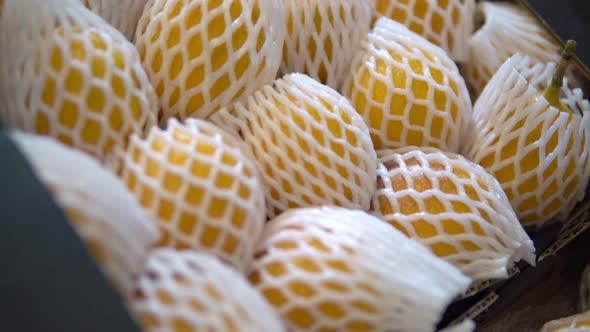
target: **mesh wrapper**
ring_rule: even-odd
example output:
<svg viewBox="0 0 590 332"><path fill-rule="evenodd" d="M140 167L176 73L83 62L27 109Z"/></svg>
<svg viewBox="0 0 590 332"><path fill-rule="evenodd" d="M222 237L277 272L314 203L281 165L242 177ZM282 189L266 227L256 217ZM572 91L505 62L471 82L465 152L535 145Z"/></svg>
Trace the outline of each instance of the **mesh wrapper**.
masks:
<svg viewBox="0 0 590 332"><path fill-rule="evenodd" d="M454 267L436 257L423 246L409 239L389 225L362 211L330 207L292 209L284 213L267 224L264 237L258 247L255 261L250 271L250 281L261 291L280 314L290 331L391 331L432 331L449 302L467 287L469 280Z"/></svg>
<svg viewBox="0 0 590 332"><path fill-rule="evenodd" d="M440 331L441 332L472 332L475 330L476 326L475 322L471 320L466 320L460 323L446 328Z"/></svg>
<svg viewBox="0 0 590 332"><path fill-rule="evenodd" d="M183 124L171 118L165 131L154 127L145 141L133 135L123 164L122 177L152 218L156 220L163 234L160 245L204 250L217 255L241 270L245 269L253 257L255 244L261 235L266 215L263 190L253 161L243 153L239 142L212 124L203 120L189 119Z"/></svg>
<svg viewBox="0 0 590 332"><path fill-rule="evenodd" d="M129 305L146 332L165 331L177 332L198 331L223 332L227 331L240 332L281 332L285 330L277 314L260 293L248 283L245 278L213 257L206 254L189 251L179 251L169 248L161 248L152 252L147 262L146 273L138 280L135 295Z"/></svg>
<svg viewBox="0 0 590 332"><path fill-rule="evenodd" d="M360 51L355 58L350 75L345 84L344 92L355 108L364 118L369 128L376 149L397 148L413 145L418 146L433 146L452 152L460 152L461 144L471 123L471 101L464 81L456 65L443 50L412 32L398 22L382 17L376 23Z"/></svg>
<svg viewBox="0 0 590 332"><path fill-rule="evenodd" d="M474 96L478 96L491 78L504 62L518 52L531 57L534 62L557 62L560 58L560 46L531 13L520 5L506 2L495 2L483 1L478 4L478 13L485 21L482 27L469 38L467 43L470 49L471 55L469 62L461 65L462 71L470 89Z"/></svg>
<svg viewBox="0 0 590 332"><path fill-rule="evenodd" d="M264 182L268 214L272 217L290 208L326 205L335 205L350 208L368 209L371 197L375 189L376 156L367 126L348 101L334 90L303 74L290 74L274 82L274 86L267 86L248 99L246 103L239 103L214 115L211 120L242 138L249 152L256 161Z"/></svg>
<svg viewBox="0 0 590 332"><path fill-rule="evenodd" d="M296 72L303 73L335 89L340 89L343 80L348 73L352 58L370 29L372 17L372 1L361 0L334 0L330 1L320 0L283 0L287 14L287 32L286 39L283 49L283 62L280 69L283 75Z"/></svg>
<svg viewBox="0 0 590 332"><path fill-rule="evenodd" d="M590 332L590 312L584 312L576 315L551 321L546 323L539 332Z"/></svg>
<svg viewBox="0 0 590 332"><path fill-rule="evenodd" d="M533 265L535 259L533 243L520 224L498 182L482 168L459 155L448 153L432 148L407 147L399 150L379 150L378 154L382 165L378 173L378 187L372 203L372 213L389 223L411 238L418 240L428 247L437 255L461 269L463 273L476 280L508 277L507 267L524 258Z"/></svg>
<svg viewBox="0 0 590 332"><path fill-rule="evenodd" d="M81 0L84 4L94 12L104 18L107 22L120 31L125 35L127 39L132 40L136 30L139 20L139 19L148 0Z"/></svg>
<svg viewBox="0 0 590 332"><path fill-rule="evenodd" d="M473 18L475 10L475 0L371 0L376 2L376 15L388 17L405 25L411 30L444 49L455 60L461 62L470 60L469 48L466 42L474 30Z"/></svg>
<svg viewBox="0 0 590 332"><path fill-rule="evenodd" d="M150 79L160 98L163 114L163 124L170 116L184 119L189 116L206 118L220 108L245 98L264 85L272 83L275 78L281 62L281 49L285 36L285 13L281 0L231 0L209 1L155 0L148 3L140 21L136 37L136 44Z"/></svg>
<svg viewBox="0 0 590 332"><path fill-rule="evenodd" d="M156 226L147 218L134 198L126 189L123 183L111 173L104 169L92 158L85 154L70 148L50 138L28 134L18 131L12 131L10 135L31 164L39 178L48 188L56 202L64 211L68 219L112 284L122 295L127 296L131 294L135 276L142 273L149 248L158 239L159 233ZM31 202L32 208L35 202Z"/></svg>
<svg viewBox="0 0 590 332"><path fill-rule="evenodd" d="M87 9L77 0L7 0L4 6L4 12L0 20L0 42L3 46L0 52L1 61L0 68L0 119L5 126L54 137L66 144L82 150L105 161L114 153L123 152L130 134L143 134L145 129L155 124L158 107L157 97L143 69L135 47L119 32Z"/></svg>
<svg viewBox="0 0 590 332"><path fill-rule="evenodd" d="M581 89L571 89L565 78L562 103L582 115L561 111L554 107L550 107L539 88L548 85L555 70L555 64L534 63L531 58L517 54L511 58L501 67L488 84L474 106L474 115L476 123L472 138L468 139L472 145L467 154L470 159L481 165L499 180L521 222L526 226L539 226L549 221L564 220L577 202L583 198L590 173L589 150L590 129L589 102L584 99Z"/></svg>

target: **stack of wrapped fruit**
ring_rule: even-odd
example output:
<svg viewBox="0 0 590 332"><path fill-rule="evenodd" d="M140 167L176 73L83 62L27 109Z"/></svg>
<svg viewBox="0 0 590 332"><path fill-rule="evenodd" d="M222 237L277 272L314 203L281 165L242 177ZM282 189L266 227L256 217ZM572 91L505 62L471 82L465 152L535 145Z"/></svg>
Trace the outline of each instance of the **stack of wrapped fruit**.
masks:
<svg viewBox="0 0 590 332"><path fill-rule="evenodd" d="M0 12L0 120L52 194L144 331L434 331L448 305L478 282L507 278L509 269L521 260L535 265L535 248L526 231L564 220L583 196L590 176L590 107L569 67L576 43L561 44L548 35L531 14L512 3L456 0L2 0ZM475 324L468 320L447 330L472 331Z"/></svg>

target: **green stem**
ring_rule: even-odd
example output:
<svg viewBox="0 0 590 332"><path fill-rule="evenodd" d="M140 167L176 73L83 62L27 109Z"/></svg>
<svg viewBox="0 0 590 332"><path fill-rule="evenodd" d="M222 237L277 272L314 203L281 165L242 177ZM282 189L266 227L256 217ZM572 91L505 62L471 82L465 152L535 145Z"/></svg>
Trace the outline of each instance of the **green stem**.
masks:
<svg viewBox="0 0 590 332"><path fill-rule="evenodd" d="M545 92L544 96L551 105L559 109L563 109L564 108L560 100L560 96L563 85L563 79L565 75L566 71L574 56L576 47L576 42L572 40L568 40L563 51L562 50L561 58L559 62L551 83Z"/></svg>

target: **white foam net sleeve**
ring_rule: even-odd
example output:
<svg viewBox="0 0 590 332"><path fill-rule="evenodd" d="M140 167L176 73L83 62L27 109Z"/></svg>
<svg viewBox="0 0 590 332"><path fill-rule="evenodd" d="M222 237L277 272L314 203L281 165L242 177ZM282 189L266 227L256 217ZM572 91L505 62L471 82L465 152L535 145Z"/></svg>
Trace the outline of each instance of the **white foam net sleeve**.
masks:
<svg viewBox="0 0 590 332"><path fill-rule="evenodd" d="M586 312L568 317L555 320L548 322L543 326L540 332L590 332L590 312Z"/></svg>
<svg viewBox="0 0 590 332"><path fill-rule="evenodd" d="M272 217L290 208L325 205L335 205L351 208L368 209L375 187L376 155L365 123L348 101L336 91L303 74L289 74L257 92L244 103L239 103L211 118L212 121L242 137L248 151L255 159L264 183L268 213Z"/></svg>
<svg viewBox="0 0 590 332"><path fill-rule="evenodd" d="M192 251L179 251L169 248L161 248L153 251L147 261L146 272L137 282L134 296L130 303L131 310L146 332L165 331L204 331L223 332L227 331L244 332L258 331L263 332L281 332L286 330L277 314L260 293L241 275L212 256Z"/></svg>
<svg viewBox="0 0 590 332"><path fill-rule="evenodd" d="M440 331L441 332L471 332L475 331L476 327L475 321L471 320L466 320L460 323L446 328Z"/></svg>
<svg viewBox="0 0 590 332"><path fill-rule="evenodd" d="M111 25L121 31L128 40L132 40L138 25L139 19L148 0L81 0L88 8L105 19Z"/></svg>
<svg viewBox="0 0 590 332"><path fill-rule="evenodd" d="M170 117L176 117L182 120L189 116L201 118L205 118L221 108L245 98L263 86L273 82L279 69L283 42L285 37L285 11L281 0L232 0L210 1L155 0L148 3L142 16L138 27L135 42L151 81L160 99L162 107L162 124Z"/></svg>
<svg viewBox="0 0 590 332"><path fill-rule="evenodd" d="M472 108L469 93L456 65L447 55L445 51L409 30L404 25L385 17L380 17L355 57L350 74L345 83L343 93L362 116L369 127L376 149L399 148L406 146L433 146L452 152L459 152L463 141L471 125Z"/></svg>
<svg viewBox="0 0 590 332"><path fill-rule="evenodd" d="M129 135L133 133L142 135L147 128L155 124L158 107L157 97L142 67L135 47L119 32L75 0L32 0L28 1L8 0L4 6L4 13L0 20L0 43L5 46L0 50L2 61L0 65L0 118L5 126L54 137L67 144L90 154L104 161L124 150Z"/></svg>
<svg viewBox="0 0 590 332"><path fill-rule="evenodd" d="M163 234L159 245L202 250L216 255L243 271L252 260L256 243L261 235L266 216L264 193L255 164L242 150L240 143L214 125L203 120L187 119L183 124L171 118L165 131L154 126L145 141L133 135L122 168L122 178L148 213L157 223Z"/></svg>
<svg viewBox="0 0 590 332"><path fill-rule="evenodd" d="M346 0L335 0L331 1L317 0L304 1L296 0L283 0L287 14L286 23L287 30L286 39L283 49L283 60L280 71L282 75L298 72L303 73L335 89L340 89L344 78L348 73L352 58L370 29L372 17L372 1Z"/></svg>
<svg viewBox="0 0 590 332"><path fill-rule="evenodd" d="M48 188L56 202L64 211L68 219L112 284L122 295L127 296L131 293L135 277L143 272L144 263L149 247L157 241L159 234L157 227L147 218L138 204L119 179L103 168L92 158L85 154L70 148L50 138L25 133L18 131L11 131L10 136L29 161L39 178Z"/></svg>
<svg viewBox="0 0 590 332"><path fill-rule="evenodd" d="M391 330L410 331L433 331L443 312L452 299L467 288L470 280L451 265L437 258L426 248L380 220L362 211L331 207L291 209L266 224L264 236L258 247L256 259L250 270L250 281L261 291L280 314L290 331L387 331Z"/></svg>
<svg viewBox="0 0 590 332"><path fill-rule="evenodd" d="M401 23L411 30L444 49L455 61L461 62L470 61L469 47L466 42L473 32L474 24L475 0L373 0L376 4L375 12L376 16L385 16Z"/></svg>
<svg viewBox="0 0 590 332"><path fill-rule="evenodd" d="M463 273L476 280L508 277L507 268L522 258L534 265L535 259L533 243L522 227L499 183L482 168L459 155L448 153L432 148L407 147L399 150L378 150L379 159L382 164L378 173L378 187L372 202L371 212L398 229L411 238L419 241L428 247L436 254L461 269Z"/></svg>
<svg viewBox="0 0 590 332"><path fill-rule="evenodd" d="M538 86L546 86L554 72L555 64L535 64L531 58L517 54L509 59L491 79L474 106L475 128L473 135L468 141L472 144L466 155L475 162L481 165L499 180L521 222L526 226L540 226L550 221L564 220L577 202L583 198L590 173L589 151L590 127L589 102L584 100L581 89L572 89L565 78L562 101L572 112L559 110L549 105ZM540 75L533 79L529 79L535 75Z"/></svg>
<svg viewBox="0 0 590 332"><path fill-rule="evenodd" d="M467 44L471 52L470 61L460 66L470 89L474 96L478 96L491 78L504 62L518 52L533 58L533 62L557 62L560 58L560 48L559 44L536 19L530 12L518 4L506 2L498 2L482 1L477 6L477 11L484 21L483 26L468 39Z"/></svg>

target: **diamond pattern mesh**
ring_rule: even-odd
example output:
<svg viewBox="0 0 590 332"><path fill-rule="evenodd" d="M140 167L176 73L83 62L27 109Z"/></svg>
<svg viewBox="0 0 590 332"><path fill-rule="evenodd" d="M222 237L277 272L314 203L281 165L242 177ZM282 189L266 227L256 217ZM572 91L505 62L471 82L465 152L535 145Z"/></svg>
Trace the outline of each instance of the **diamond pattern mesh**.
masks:
<svg viewBox="0 0 590 332"><path fill-rule="evenodd" d="M238 142L210 123L201 120L189 119L183 124L171 118L165 131L154 127L145 141L133 135L123 164L122 177L142 205L157 222L163 234L160 245L204 250L214 254L242 270L248 265L253 257L254 246L261 234L265 218L264 194L253 162L242 152Z"/></svg>
<svg viewBox="0 0 590 332"><path fill-rule="evenodd" d="M274 216L290 208L311 206L334 205L367 210L375 187L376 155L366 126L349 102L335 91L303 74L290 74L260 90L246 102L220 112L210 119L217 124L242 136L249 153L255 158L263 179L269 216Z"/></svg>
<svg viewBox="0 0 590 332"><path fill-rule="evenodd" d="M256 259L251 269L250 279L280 314L290 331L388 331L392 330L409 331L433 331L445 308L454 297L466 289L469 282L459 271L430 253L425 247L407 238L390 226L362 211L329 207L293 209L286 212L267 224L264 237L258 247Z"/></svg>
<svg viewBox="0 0 590 332"><path fill-rule="evenodd" d="M108 159L111 152L120 153L125 147L129 135L133 133L141 135L145 129L156 123L157 99L144 71L134 46L119 32L82 6L78 0L40 0L20 1L12 0L6 2L0 25L0 43L5 46L0 52L2 60L0 67L0 118L5 126L54 137L62 142L87 152L103 160Z"/></svg>
<svg viewBox="0 0 590 332"><path fill-rule="evenodd" d="M285 15L281 0L219 0L197 1L175 0L154 0L147 5L138 27L136 41L143 63L161 101L164 121L172 116L183 119L189 116L205 118L220 108L251 94L259 88L272 82L275 78L281 62L281 48L285 34L284 28Z"/></svg>
<svg viewBox="0 0 590 332"><path fill-rule="evenodd" d="M10 135L19 148L30 162L41 180L47 186L56 202L64 211L68 219L112 284L124 297L131 293L135 276L143 272L143 264L149 248L157 239L159 234L157 228L144 214L141 208L119 179L104 169L93 159L85 154L67 147L50 138L13 131Z"/></svg>
<svg viewBox="0 0 590 332"><path fill-rule="evenodd" d="M407 147L399 150L381 150L378 154L382 163L379 171L378 188L372 203L372 213L389 223L409 237L418 240L431 249L435 254L458 267L467 275L476 280L507 277L507 267L523 258L533 264L535 259L533 243L520 224L498 182L482 168L459 155L448 153L432 148Z"/></svg>
<svg viewBox="0 0 590 332"><path fill-rule="evenodd" d="M120 31L130 40L132 40L138 24L139 19L148 0L81 0L85 5L88 8L105 19L107 22Z"/></svg>
<svg viewBox="0 0 590 332"><path fill-rule="evenodd" d="M559 319L546 323L542 328L540 332L590 332L590 312L585 312L583 313L564 318Z"/></svg>
<svg viewBox="0 0 590 332"><path fill-rule="evenodd" d="M470 60L469 48L465 41L471 36L474 27L473 22L475 7L475 0L375 0L377 16L385 16L403 24L411 30L444 49L455 60L461 62Z"/></svg>
<svg viewBox="0 0 590 332"><path fill-rule="evenodd" d="M370 29L372 14L372 6L371 1L361 0L334 0L330 1L318 0L283 0L287 14L287 35L283 50L283 62L281 66L282 75L296 72L303 73L335 89L339 89L349 70L352 57Z"/></svg>
<svg viewBox="0 0 590 332"><path fill-rule="evenodd" d="M539 91L538 86L548 84L555 69L555 64L546 65L539 63L533 65L532 59L517 54L506 62L489 82L474 106L474 116L476 120L476 126L473 137L467 140L473 144L467 155L472 160L481 165L498 179L512 204L521 222L526 226L539 226L551 220L563 220L573 208L575 204L583 198L590 173L589 143L590 135L590 117L587 113L590 109L588 101L584 100L580 89L570 89L565 78L564 96L563 103L572 110L583 112L583 116L567 111L560 111L554 107L550 107ZM526 80L534 76L535 80Z"/></svg>
<svg viewBox="0 0 590 332"><path fill-rule="evenodd" d="M376 23L361 51L355 59L350 77L345 84L344 94L348 97L355 108L364 118L370 130L376 149L397 148L408 146L433 146L452 152L459 152L463 138L470 125L471 113L471 104L465 83L456 66L443 50L410 31L403 25L387 18L380 18Z"/></svg>
<svg viewBox="0 0 590 332"><path fill-rule="evenodd" d="M225 332L280 332L285 331L279 318L272 308L256 290L239 274L218 261L214 257L191 251L178 251L168 248L162 248L152 252L147 262L146 273L138 280L134 298L130 302L130 306L146 332L159 331L181 332L198 331Z"/></svg>
<svg viewBox="0 0 590 332"><path fill-rule="evenodd" d="M478 11L485 21L482 27L468 39L467 44L471 53L470 61L460 66L470 90L477 97L491 78L504 62L513 55L519 52L529 56L536 62L558 62L560 57L560 46L530 12L519 5L506 2L495 2L483 1L478 4Z"/></svg>

